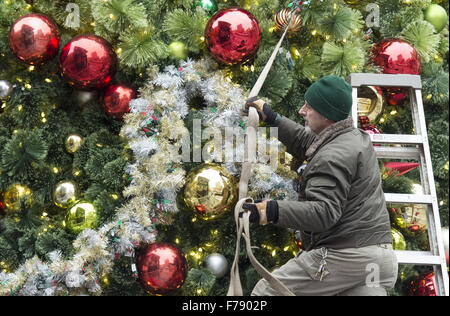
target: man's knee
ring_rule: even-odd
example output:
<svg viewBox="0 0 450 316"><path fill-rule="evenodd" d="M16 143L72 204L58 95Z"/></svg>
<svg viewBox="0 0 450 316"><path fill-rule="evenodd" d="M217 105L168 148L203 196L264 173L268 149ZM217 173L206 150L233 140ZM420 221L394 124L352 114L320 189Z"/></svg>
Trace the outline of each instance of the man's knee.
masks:
<svg viewBox="0 0 450 316"><path fill-rule="evenodd" d="M253 289L251 296L266 296L273 295L270 291L271 288L267 281L264 279L259 280Z"/></svg>

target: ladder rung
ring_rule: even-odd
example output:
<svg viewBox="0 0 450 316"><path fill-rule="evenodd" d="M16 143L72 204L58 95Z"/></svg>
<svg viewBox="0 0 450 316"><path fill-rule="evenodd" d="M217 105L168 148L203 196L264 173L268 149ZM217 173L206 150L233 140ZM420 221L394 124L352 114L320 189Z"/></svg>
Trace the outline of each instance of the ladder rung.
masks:
<svg viewBox="0 0 450 316"><path fill-rule="evenodd" d="M385 199L387 203L401 203L422 204L431 204L433 201L433 197L430 195L407 194L390 193L385 193Z"/></svg>
<svg viewBox="0 0 450 316"><path fill-rule="evenodd" d="M422 89L422 84L419 75L393 74L382 74L360 73L355 73L348 76L347 80L352 87L369 86L375 86L398 87L411 87L417 89Z"/></svg>
<svg viewBox="0 0 450 316"><path fill-rule="evenodd" d="M417 251L399 250L395 251L397 258L398 264L405 264L428 265L441 265L441 258L432 254L431 252L425 251Z"/></svg>
<svg viewBox="0 0 450 316"><path fill-rule="evenodd" d="M392 134L370 134L371 140L374 143L381 143L402 144L414 144L418 145L423 144L424 140L422 136L420 135L412 135Z"/></svg>
<svg viewBox="0 0 450 316"><path fill-rule="evenodd" d="M417 159L417 161L420 157L420 152L418 148L410 147L400 147L378 146L374 146L374 149L378 158L404 159Z"/></svg>

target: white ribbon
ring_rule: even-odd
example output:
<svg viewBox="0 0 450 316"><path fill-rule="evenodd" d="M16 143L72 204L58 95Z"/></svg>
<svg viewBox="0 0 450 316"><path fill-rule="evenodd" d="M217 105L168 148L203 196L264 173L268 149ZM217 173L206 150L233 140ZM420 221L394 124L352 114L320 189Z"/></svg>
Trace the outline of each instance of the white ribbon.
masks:
<svg viewBox="0 0 450 316"><path fill-rule="evenodd" d="M295 296L292 292L261 265L254 256L251 250L251 246L249 228L249 219L250 213L242 208L243 203L253 203L253 199L247 197L248 187L248 182L251 176L252 164L254 163L256 155L256 133L259 121L259 116L255 107L249 107L244 153L244 158L239 185L239 200L235 207L235 218L237 233L236 248L235 257L231 268L230 277L230 285L228 291L227 296L242 296L243 294L239 273L238 260L239 262L240 240L241 236L245 238L247 254L252 264L257 271L280 295L287 296ZM270 70L289 27L292 19L293 11L288 24L283 33L269 60L258 78L249 95L249 98L257 96Z"/></svg>

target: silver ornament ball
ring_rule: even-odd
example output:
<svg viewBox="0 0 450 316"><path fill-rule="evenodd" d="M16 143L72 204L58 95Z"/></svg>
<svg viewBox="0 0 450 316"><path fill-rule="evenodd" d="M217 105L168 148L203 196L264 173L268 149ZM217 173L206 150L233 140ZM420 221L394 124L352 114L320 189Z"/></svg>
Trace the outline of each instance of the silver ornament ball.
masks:
<svg viewBox="0 0 450 316"><path fill-rule="evenodd" d="M73 93L75 99L78 105L82 106L83 105L89 102L93 101L98 98L98 92L96 91L86 91L74 90Z"/></svg>
<svg viewBox="0 0 450 316"><path fill-rule="evenodd" d="M227 272L228 268L228 263L226 259L223 255L216 253L209 255L206 260L206 264L208 269L217 277L215 278L220 278L224 276Z"/></svg>
<svg viewBox="0 0 450 316"><path fill-rule="evenodd" d="M4 99L8 98L11 94L14 88L14 84L13 86L9 81L5 80L0 80L0 99Z"/></svg>
<svg viewBox="0 0 450 316"><path fill-rule="evenodd" d="M78 198L78 194L79 196L77 185L72 181L60 181L56 186L53 193L53 200L54 202L58 207L65 208L69 207L71 204L75 203Z"/></svg>

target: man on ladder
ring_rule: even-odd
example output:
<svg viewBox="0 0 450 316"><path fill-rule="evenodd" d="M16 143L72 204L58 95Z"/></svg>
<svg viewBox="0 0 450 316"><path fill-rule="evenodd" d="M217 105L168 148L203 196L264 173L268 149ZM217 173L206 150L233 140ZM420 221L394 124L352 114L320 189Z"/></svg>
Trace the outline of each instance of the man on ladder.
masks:
<svg viewBox="0 0 450 316"><path fill-rule="evenodd" d="M396 256L392 248L391 228L377 160L369 135L354 127L353 121L350 115L352 106L352 87L344 80L335 76L327 76L312 85L305 93L305 103L298 113L306 119L304 127L274 112L261 99L253 98L248 100L243 115L247 115L249 106L255 107L261 120L278 128L279 140L287 147L287 151L301 161L308 162L302 167L298 201L272 200L243 204L243 208L251 212L250 221L264 225L270 222L281 227L301 230L305 250L271 274L296 295L385 295L395 285L398 268ZM279 295L264 278L257 283L251 295Z"/></svg>

